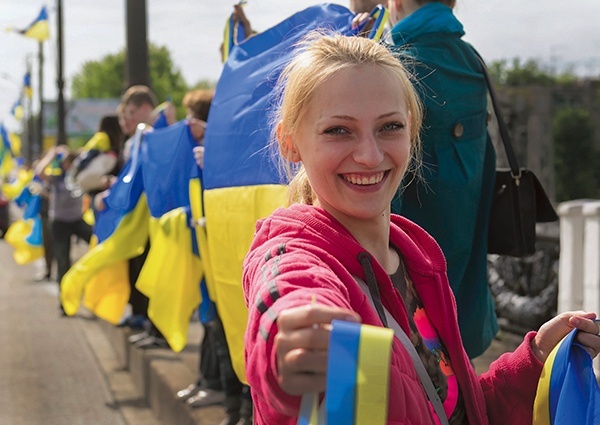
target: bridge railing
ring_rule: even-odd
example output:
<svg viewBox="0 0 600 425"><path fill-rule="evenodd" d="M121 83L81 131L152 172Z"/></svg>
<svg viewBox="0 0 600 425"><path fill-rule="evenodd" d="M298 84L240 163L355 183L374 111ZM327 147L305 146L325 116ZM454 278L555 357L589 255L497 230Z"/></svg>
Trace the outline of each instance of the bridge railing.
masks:
<svg viewBox="0 0 600 425"><path fill-rule="evenodd" d="M600 200L582 199L569 201L559 204L557 211L560 218L560 243L558 311L580 310L594 311L600 314ZM596 375L600 377L600 359L596 358L594 365Z"/></svg>

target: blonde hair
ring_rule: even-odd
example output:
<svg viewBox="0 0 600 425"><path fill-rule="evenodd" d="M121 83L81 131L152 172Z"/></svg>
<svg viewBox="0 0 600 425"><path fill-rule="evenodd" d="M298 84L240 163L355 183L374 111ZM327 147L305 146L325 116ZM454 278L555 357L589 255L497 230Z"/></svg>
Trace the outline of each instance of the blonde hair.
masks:
<svg viewBox="0 0 600 425"><path fill-rule="evenodd" d="M277 87L280 101L273 115L273 124L272 146L277 147L279 152L288 150L293 147L283 145L296 133L316 90L329 78L339 71L360 65L367 64L380 66L398 79L398 88L404 97L411 121L410 131L411 153L408 167L415 172L420 162L420 131L422 120L422 108L421 103L411 81L411 77L398 58L382 45L363 37L349 37L338 34L326 35L321 31L313 31L306 36L298 47L299 52L284 69L280 75ZM298 203L313 204L316 198L303 167L292 163L279 154L279 170L290 181L288 197L289 203Z"/></svg>

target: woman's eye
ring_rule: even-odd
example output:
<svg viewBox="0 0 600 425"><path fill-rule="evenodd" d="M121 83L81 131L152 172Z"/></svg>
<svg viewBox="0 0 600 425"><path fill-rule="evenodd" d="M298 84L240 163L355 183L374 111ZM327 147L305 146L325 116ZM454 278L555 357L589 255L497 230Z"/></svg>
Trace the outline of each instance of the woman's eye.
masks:
<svg viewBox="0 0 600 425"><path fill-rule="evenodd" d="M406 126L405 125L399 122L393 122L385 124L382 128L382 131L397 131L402 129Z"/></svg>
<svg viewBox="0 0 600 425"><path fill-rule="evenodd" d="M338 135L347 134L348 132L345 128L341 127L330 127L332 128L328 128L322 133L326 134L331 135Z"/></svg>

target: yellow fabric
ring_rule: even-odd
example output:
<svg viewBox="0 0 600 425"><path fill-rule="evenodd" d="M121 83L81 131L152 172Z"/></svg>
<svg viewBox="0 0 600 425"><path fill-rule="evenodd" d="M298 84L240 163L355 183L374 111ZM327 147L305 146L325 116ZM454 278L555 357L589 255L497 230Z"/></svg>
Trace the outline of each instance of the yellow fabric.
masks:
<svg viewBox="0 0 600 425"><path fill-rule="evenodd" d="M379 42L383 34L383 32L387 23L389 19L389 12L387 8L385 8L375 14L374 17L377 20L379 17L379 13L383 13L383 16L382 16L378 26L376 32L372 38L375 42Z"/></svg>
<svg viewBox="0 0 600 425"><path fill-rule="evenodd" d="M23 119L24 113L24 109L22 105L16 105L12 111L14 117L17 121L21 121Z"/></svg>
<svg viewBox="0 0 600 425"><path fill-rule="evenodd" d="M549 402L550 396L550 383L553 365L559 348L562 343L558 343L553 349L544 363L544 365L539 380L534 403L533 418L533 424L538 425L544 425L553 423L550 419L550 406Z"/></svg>
<svg viewBox="0 0 600 425"><path fill-rule="evenodd" d="M384 425L387 423L389 378L392 344L394 333L391 329L365 325L361 325L360 334L356 388L356 402L355 423L360 424Z"/></svg>
<svg viewBox="0 0 600 425"><path fill-rule="evenodd" d="M88 207L84 210L82 218L88 225L93 226L94 226L95 223L94 210Z"/></svg>
<svg viewBox="0 0 600 425"><path fill-rule="evenodd" d="M189 194L192 219L195 224L194 229L203 270L205 283L206 283L210 299L214 301L216 298L216 294L214 291L214 279L210 259L210 253L208 250L208 244L205 224L204 219L204 212L202 204L202 189L201 182L198 178L189 180Z"/></svg>
<svg viewBox="0 0 600 425"><path fill-rule="evenodd" d="M234 187L204 190L204 201L206 220L207 247L210 254L210 265L213 277L212 288L220 317L223 323L234 369L240 380L245 383L243 338L247 322L247 311L241 286L242 274L242 263L252 241L257 220L266 217L279 207L285 205L288 187L281 185L256 185L258 186Z"/></svg>
<svg viewBox="0 0 600 425"><path fill-rule="evenodd" d="M149 298L148 315L154 325L158 328L174 351L179 352L186 346L190 317L198 306L201 299L199 285L202 275L202 269L199 257L192 253L192 233L187 224L187 214L183 208L178 208L163 215L158 221L158 226L152 225L150 251L136 283L136 288Z"/></svg>
<svg viewBox="0 0 600 425"><path fill-rule="evenodd" d="M29 28L23 33L24 36L35 39L40 42L42 42L49 39L49 27L48 20L41 20L36 22Z"/></svg>
<svg viewBox="0 0 600 425"><path fill-rule="evenodd" d="M18 169L16 178L13 182L9 183L3 183L1 187L1 191L5 196L11 200L13 200L19 196L27 184L31 182L34 176L34 172L32 170L28 170L21 168ZM3 161L2 168L0 171L0 175L4 175L4 163ZM10 164L12 167L12 159Z"/></svg>
<svg viewBox="0 0 600 425"><path fill-rule="evenodd" d="M98 317L115 325L119 323L127 306L130 294L129 271L129 266L127 261L120 261L99 270L88 282L86 286L83 302L84 306Z"/></svg>
<svg viewBox="0 0 600 425"><path fill-rule="evenodd" d="M96 132L84 146L83 149L84 151L97 150L104 152L108 152L111 146L109 137L107 133L103 132Z"/></svg>
<svg viewBox="0 0 600 425"><path fill-rule="evenodd" d="M13 257L15 262L19 265L24 265L44 256L44 250L42 246L34 246L27 243L26 239L31 233L33 226L33 220L27 220L19 219L10 225L4 237L7 243L8 243L14 248Z"/></svg>
<svg viewBox="0 0 600 425"><path fill-rule="evenodd" d="M84 292L91 279L101 270L106 267L142 254L148 239L148 222L150 214L148 208L145 194L142 194L138 203L132 212L125 216L112 235L104 241L91 249L74 264L65 275L61 282L61 302L67 315L73 315L77 313ZM95 288L97 296L101 296L103 288ZM107 296L111 294L112 288L104 287Z"/></svg>
<svg viewBox="0 0 600 425"><path fill-rule="evenodd" d="M9 134L9 138L11 146L12 153L16 156L18 157L22 155L21 153L22 143L20 136L16 133L10 132ZM21 114L23 113L22 106L21 108Z"/></svg>
<svg viewBox="0 0 600 425"><path fill-rule="evenodd" d="M9 176L12 171L14 167L14 162L12 156L9 152L4 152L4 155L0 150L0 158L1 156L0 165L0 177ZM8 185L5 183L2 184L3 189L2 191L4 194L4 188ZM19 195L17 194L11 198L11 199ZM0 139L0 143L2 143L1 141Z"/></svg>

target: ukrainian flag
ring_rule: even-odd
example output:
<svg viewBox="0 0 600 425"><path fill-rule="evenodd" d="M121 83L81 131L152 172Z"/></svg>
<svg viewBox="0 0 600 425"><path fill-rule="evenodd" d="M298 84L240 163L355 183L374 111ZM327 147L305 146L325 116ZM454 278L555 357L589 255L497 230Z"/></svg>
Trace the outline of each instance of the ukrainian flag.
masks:
<svg viewBox="0 0 600 425"><path fill-rule="evenodd" d="M23 78L24 91L25 95L28 99L31 99L33 94L31 83L31 76L29 72L26 72L26 73Z"/></svg>
<svg viewBox="0 0 600 425"><path fill-rule="evenodd" d="M142 147L142 172L150 213L150 250L135 286L149 298L148 315L152 322L162 333L172 349L178 353L186 346L190 318L200 302L199 283L202 277L202 269L191 226L190 193L190 178L198 173L192 150L196 143L192 137L187 121L183 121L147 134Z"/></svg>
<svg viewBox="0 0 600 425"><path fill-rule="evenodd" d="M238 377L245 383L243 337L247 321L247 312L241 287L243 260L252 240L256 221L267 216L276 208L284 205L286 197L286 182L282 181L268 153L270 130L269 116L273 102L272 93L279 73L292 56L295 44L310 31L317 28L326 28L346 34L352 34L351 25L354 14L345 7L333 4L324 4L311 7L295 14L274 27L252 37L232 48L217 85L208 120L205 138L204 199L207 241L212 279L207 281L211 298L215 301L225 329L233 365Z"/></svg>
<svg viewBox="0 0 600 425"><path fill-rule="evenodd" d="M13 257L16 263L20 265L27 264L43 256L44 252L42 237L42 226L39 214L41 202L40 191L41 193L41 185L39 181L30 182L15 199L18 206L24 209L23 217L14 222L8 229L5 235L5 239L14 249Z"/></svg>
<svg viewBox="0 0 600 425"><path fill-rule="evenodd" d="M592 358L576 340L577 331L573 330L552 350L544 365L538 385L534 406L533 425L600 425L600 388L593 371Z"/></svg>
<svg viewBox="0 0 600 425"><path fill-rule="evenodd" d="M49 30L48 15L47 11L46 6L43 6L40 11L39 15L37 17L30 25L25 28L20 30L16 29L12 30L22 35L36 40L42 42L49 39Z"/></svg>
<svg viewBox="0 0 600 425"><path fill-rule="evenodd" d="M144 191L140 157L140 147L144 130L143 127L138 127L133 142L131 158L118 175L116 183L110 188L110 193L105 199L106 209L97 213L94 235L98 243L76 262L65 275L61 283L61 301L67 315L77 314L84 291L92 290L95 294L94 301L97 305L101 305L99 301L105 294L121 301L112 308L101 313L92 309L99 317L116 324L122 316L129 293L129 285L109 286L110 281L94 279L97 274L108 267L109 272L116 264L115 270L123 270L119 263L142 254L148 239L148 221L150 216ZM89 288L90 282L101 287ZM117 278L122 283L122 272Z"/></svg>
<svg viewBox="0 0 600 425"><path fill-rule="evenodd" d="M18 99L18 100L14 102L11 108L11 114L16 120L20 121L23 119L24 111L23 106L20 99Z"/></svg>
<svg viewBox="0 0 600 425"><path fill-rule="evenodd" d="M14 168L14 159L16 155L13 150L11 140L9 134L4 125L0 122L0 176L7 176L11 174ZM13 198L19 194L20 190L14 194Z"/></svg>
<svg viewBox="0 0 600 425"><path fill-rule="evenodd" d="M224 32L222 47L222 62L224 62L228 59L231 49L236 45L242 42L246 39L246 35L243 27L239 22L234 22L233 12L227 20L225 25ZM241 0L238 4L241 6L245 5L247 3L245 0Z"/></svg>

